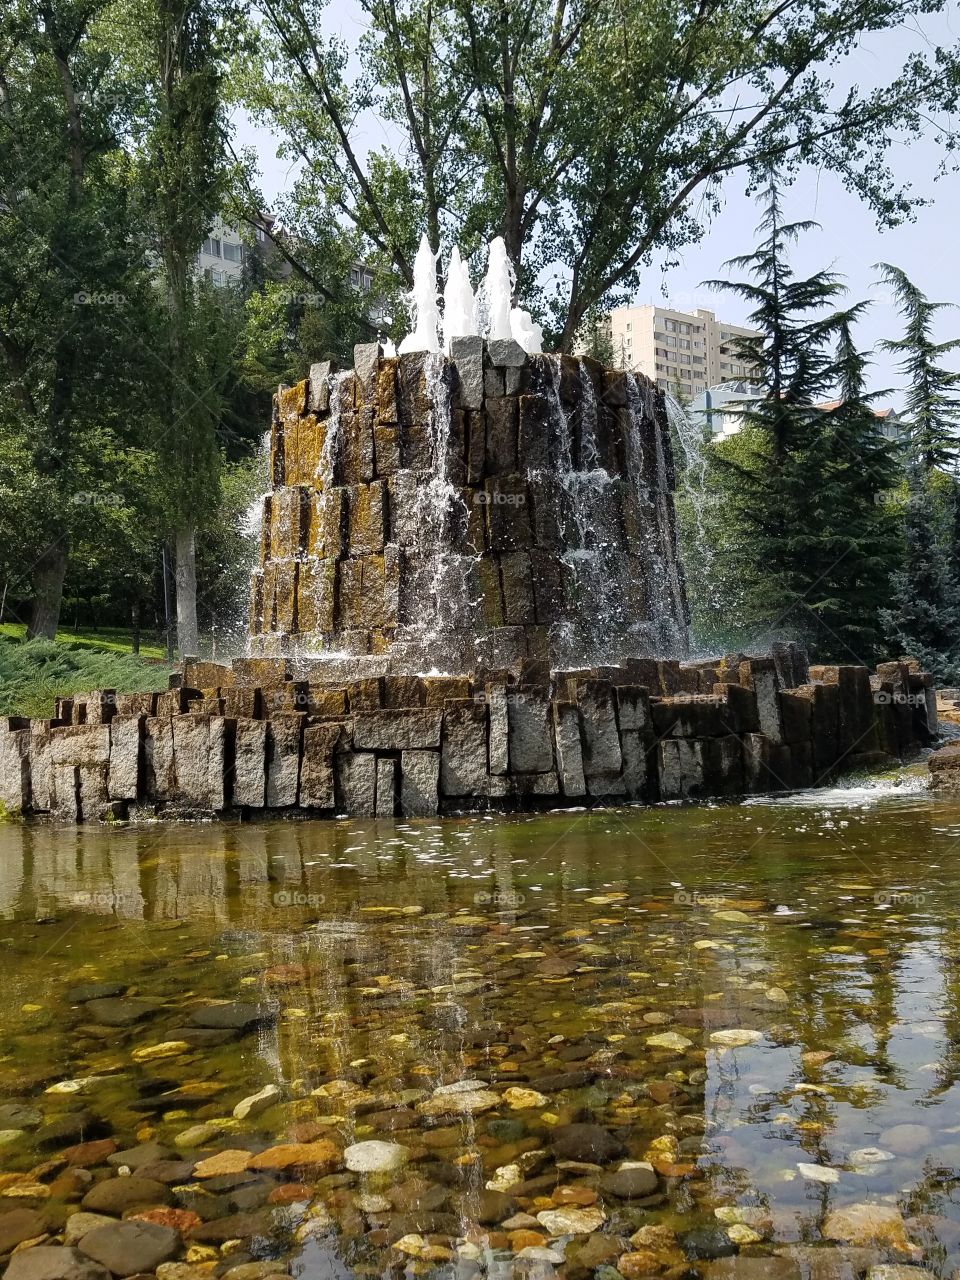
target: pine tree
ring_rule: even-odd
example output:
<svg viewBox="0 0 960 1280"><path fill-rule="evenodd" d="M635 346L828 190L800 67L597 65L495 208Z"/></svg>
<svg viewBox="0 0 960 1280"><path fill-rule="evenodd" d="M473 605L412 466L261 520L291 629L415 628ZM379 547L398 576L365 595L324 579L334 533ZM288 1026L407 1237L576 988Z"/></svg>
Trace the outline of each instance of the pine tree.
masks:
<svg viewBox="0 0 960 1280"><path fill-rule="evenodd" d="M811 582L807 604L818 631L814 645L821 656L844 662L874 660L883 655L885 636L880 614L889 597L890 580L900 561L900 529L898 515L888 498L901 477L893 448L883 436L873 404L877 394L866 392L867 357L856 348L851 325L864 308L856 307L840 320L835 360L837 401L823 410L823 419L803 458L812 493L804 531Z"/></svg>
<svg viewBox="0 0 960 1280"><path fill-rule="evenodd" d="M832 389L836 372L831 350L840 322L831 308L844 288L834 273L820 272L806 279L797 278L786 257L789 246L817 224L807 221L785 222L776 177L772 174L762 198L767 206L758 230L761 240L752 253L734 259L726 266L746 273L746 280L707 282L713 287L733 291L753 305L748 320L761 336L740 342L740 355L757 369L756 380L766 387L766 396L743 409L741 432L711 450L719 518L727 527L723 560L724 574L737 580L741 622L748 631L765 635L782 632L812 641L822 629L816 622L818 575L812 571L811 544L819 544L823 534L811 512L810 449L824 429L824 414L817 406Z"/></svg>
<svg viewBox="0 0 960 1280"><path fill-rule="evenodd" d="M902 568L892 577L891 608L882 612L882 618L890 640L899 654L918 658L923 669L931 671L938 680L953 683L960 680L960 617L950 563L943 553L936 496L920 461L911 464L908 476L908 494L904 522L904 554Z"/></svg>
<svg viewBox="0 0 960 1280"><path fill-rule="evenodd" d="M905 412L913 455L928 475L933 469L953 466L960 451L960 374L944 368L940 360L960 347L960 338L938 343L933 340L932 325L936 314L952 304L930 301L900 268L883 263L878 265L883 280L892 290L900 306L905 325L903 338L883 341L883 350L900 357L900 369L907 382Z"/></svg>

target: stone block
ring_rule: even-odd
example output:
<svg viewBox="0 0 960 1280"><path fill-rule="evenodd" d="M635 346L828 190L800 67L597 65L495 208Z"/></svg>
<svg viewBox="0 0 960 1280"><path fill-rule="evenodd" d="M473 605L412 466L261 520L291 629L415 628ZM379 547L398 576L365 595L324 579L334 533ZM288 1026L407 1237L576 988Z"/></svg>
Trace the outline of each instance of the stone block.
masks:
<svg viewBox="0 0 960 1280"><path fill-rule="evenodd" d="M503 552L529 548L532 542L532 531L529 506L529 495L525 479L521 475L488 477L484 483L484 503L486 510L489 544L493 550Z"/></svg>
<svg viewBox="0 0 960 1280"><path fill-rule="evenodd" d="M348 490L346 486L330 486L315 495L309 509L309 529L306 549L310 556L319 559L338 559L346 553L348 526L347 518L348 500Z"/></svg>
<svg viewBox="0 0 960 1280"><path fill-rule="evenodd" d="M823 782L838 766L842 756L839 738L839 723L840 693L838 684L813 683L799 687L791 692L796 696L805 698L811 702L811 731L812 763L814 778L817 783Z"/></svg>
<svg viewBox="0 0 960 1280"><path fill-rule="evenodd" d="M578 683L577 692L577 701L581 715L584 770L588 779L593 776L602 775L609 777L621 773L622 760L612 687L607 682L587 679Z"/></svg>
<svg viewBox="0 0 960 1280"><path fill-rule="evenodd" d="M316 414L326 413L330 406L330 382L334 368L333 362L328 361L311 364L309 376L309 391L307 406L309 412Z"/></svg>
<svg viewBox="0 0 960 1280"><path fill-rule="evenodd" d="M502 627L504 623L504 605L500 578L498 558L484 555L478 559L474 568L475 579L478 585L479 595L476 605L482 625L486 627Z"/></svg>
<svg viewBox="0 0 960 1280"><path fill-rule="evenodd" d="M297 587L297 631L302 634L324 634L334 631L337 576L337 562L332 559L302 561L299 567Z"/></svg>
<svg viewBox="0 0 960 1280"><path fill-rule="evenodd" d="M809 698L798 694L792 688L781 690L779 696L784 742L789 745L802 742L810 743L812 736L812 704Z"/></svg>
<svg viewBox="0 0 960 1280"><path fill-rule="evenodd" d="M347 750L335 754L335 790L337 811L353 817L363 818L376 817L376 757L373 753Z"/></svg>
<svg viewBox="0 0 960 1280"><path fill-rule="evenodd" d="M291 674L291 666L289 658L261 657L245 657L243 658L234 658L232 664L237 684L243 686L254 686L262 688L270 688L290 678Z"/></svg>
<svg viewBox="0 0 960 1280"><path fill-rule="evenodd" d="M335 758L335 749L341 737L342 730L340 725L314 725L305 727L303 735L303 752L300 774L300 807L333 810L336 802L334 762Z"/></svg>
<svg viewBox="0 0 960 1280"><path fill-rule="evenodd" d="M422 678L424 704L428 707L435 707L444 708L448 700L461 700L470 697L471 678L464 676L427 676Z"/></svg>
<svg viewBox="0 0 960 1280"><path fill-rule="evenodd" d="M486 456L486 417L480 408L465 413L464 425L466 440L466 483L471 486L480 484L484 475Z"/></svg>
<svg viewBox="0 0 960 1280"><path fill-rule="evenodd" d="M878 749L873 708L873 699L868 669L859 665L840 665L837 670L837 683L839 690L839 727L841 748L844 753L857 753L872 752Z"/></svg>
<svg viewBox="0 0 960 1280"><path fill-rule="evenodd" d="M397 473L400 467L399 431L396 424L377 424L374 428L375 473L380 478L387 478Z"/></svg>
<svg viewBox="0 0 960 1280"><path fill-rule="evenodd" d="M383 706L390 708L406 708L423 706L425 702L424 686L422 677L411 675L387 675L383 682Z"/></svg>
<svg viewBox="0 0 960 1280"><path fill-rule="evenodd" d="M620 736L623 765L622 777L627 798L634 801L641 800L652 804L658 799L656 760L654 752L654 742L649 733L632 729L622 729Z"/></svg>
<svg viewBox="0 0 960 1280"><path fill-rule="evenodd" d="M30 807L33 812L42 812L50 809L51 782L51 734L55 721L34 719L30 723L29 761ZM3 764L0 762L0 788L3 787ZM0 738L5 732L0 721Z"/></svg>
<svg viewBox="0 0 960 1280"><path fill-rule="evenodd" d="M375 711L356 713L354 717L354 746L359 750L375 750L402 751L416 748L439 749L441 740L442 712L436 709L422 708L393 710L382 708Z"/></svg>
<svg viewBox="0 0 960 1280"><path fill-rule="evenodd" d="M315 415L309 415L297 421L295 432L291 431L292 423L285 428L284 467L285 483L289 486L304 486L311 487L317 483L328 427L326 422L320 423Z"/></svg>
<svg viewBox="0 0 960 1280"><path fill-rule="evenodd" d="M466 411L458 408L450 409L444 462L446 478L452 485L462 485L466 483L467 467L467 430Z"/></svg>
<svg viewBox="0 0 960 1280"><path fill-rule="evenodd" d="M771 777L771 745L768 738L761 734L748 733L742 737L745 790L751 794L764 793L776 788L775 780Z"/></svg>
<svg viewBox="0 0 960 1280"><path fill-rule="evenodd" d="M602 403L612 408L624 408L628 405L626 374L619 370L605 370L603 376L603 383L600 395Z"/></svg>
<svg viewBox="0 0 960 1280"><path fill-rule="evenodd" d="M452 338L450 346L451 358L456 365L459 385L459 403L463 409L481 409L483 405L483 339L479 336Z"/></svg>
<svg viewBox="0 0 960 1280"><path fill-rule="evenodd" d="M296 558L306 549L309 529L310 509L310 499L308 490L298 486L287 486L273 491L271 509L271 555L273 560Z"/></svg>
<svg viewBox="0 0 960 1280"><path fill-rule="evenodd" d="M662 737L703 738L724 735L731 730L724 717L726 706L724 698L707 695L690 694L664 698L652 703L653 722L656 735Z"/></svg>
<svg viewBox="0 0 960 1280"><path fill-rule="evenodd" d="M486 402L486 433L485 470L487 475L511 475L517 473L517 439L518 407L516 398L512 397L488 398Z"/></svg>
<svg viewBox="0 0 960 1280"><path fill-rule="evenodd" d="M404 817L430 817L438 814L439 802L438 787L440 768L440 751L420 750L404 750L401 755L401 788L400 795L401 811Z"/></svg>
<svg viewBox="0 0 960 1280"><path fill-rule="evenodd" d="M125 801L136 801L141 795L142 756L142 743L144 728L144 717L137 715L127 716L115 716L110 727L110 753L108 777L108 795L110 800Z"/></svg>
<svg viewBox="0 0 960 1280"><path fill-rule="evenodd" d="M448 702L443 717L443 725L439 791L445 796L457 797L486 795L488 788L487 725L487 710L485 700L461 699Z"/></svg>
<svg viewBox="0 0 960 1280"><path fill-rule="evenodd" d="M638 731L653 734L653 720L649 694L647 688L635 685L619 685L614 688L618 722L621 733L627 731Z"/></svg>
<svg viewBox="0 0 960 1280"><path fill-rule="evenodd" d="M694 798L705 795L705 778L703 752L703 743L697 739L677 738L661 741L658 745L658 767L660 796L664 801Z"/></svg>
<svg viewBox="0 0 960 1280"><path fill-rule="evenodd" d="M267 721L266 760L266 808L280 808L297 805L304 716L298 714L282 713Z"/></svg>
<svg viewBox="0 0 960 1280"><path fill-rule="evenodd" d="M226 723L223 718L189 714L171 718L173 762L173 785L166 795L157 797L172 804L186 806L190 811L215 812L225 808L224 783L226 760Z"/></svg>
<svg viewBox="0 0 960 1280"><path fill-rule="evenodd" d="M705 795L731 797L743 794L745 787L743 740L733 733L704 740L702 744L705 779Z"/></svg>
<svg viewBox="0 0 960 1280"><path fill-rule="evenodd" d="M376 782L375 809L377 818L395 818L398 787L398 779L399 759L393 756L377 757L376 768Z"/></svg>
<svg viewBox="0 0 960 1280"><path fill-rule="evenodd" d="M505 552L500 557L500 572L503 597L503 618L506 625L515 626L533 625L537 620L534 589L530 557L526 552Z"/></svg>
<svg viewBox="0 0 960 1280"><path fill-rule="evenodd" d="M273 582L274 588L273 617L275 631L284 635L293 634L297 628L297 588L299 572L299 564L294 561L284 561L271 566L276 570Z"/></svg>
<svg viewBox="0 0 960 1280"><path fill-rule="evenodd" d="M487 683L485 687L485 698L488 711L489 731L489 772L495 775L507 774L509 770L509 727L507 693L506 687L498 683Z"/></svg>
<svg viewBox="0 0 960 1280"><path fill-rule="evenodd" d="M527 363L528 355L520 344L512 339L487 339L487 351L491 364L499 367L512 368L521 368Z"/></svg>
<svg viewBox="0 0 960 1280"><path fill-rule="evenodd" d="M28 810L31 804L30 773L30 759L31 733L29 728L8 728L9 722L0 722L0 810L12 815L18 815Z"/></svg>
<svg viewBox="0 0 960 1280"><path fill-rule="evenodd" d="M780 745L784 741L779 696L779 683L775 664L772 658L752 658L740 663L740 684L754 691L757 701L757 709L760 732L766 736L773 745Z"/></svg>
<svg viewBox="0 0 960 1280"><path fill-rule="evenodd" d="M238 718L236 722L234 764L232 779L232 803L236 806L244 806L261 809L265 807L266 779L267 724L264 720Z"/></svg>
<svg viewBox="0 0 960 1280"><path fill-rule="evenodd" d="M398 424L399 417L397 391L397 382L398 358L381 358L377 378L377 416L380 423L394 425Z"/></svg>
<svg viewBox="0 0 960 1280"><path fill-rule="evenodd" d="M554 701L552 705L557 753L561 786L564 795L578 797L586 794L586 789L581 742L579 709L574 703Z"/></svg>
<svg viewBox="0 0 960 1280"><path fill-rule="evenodd" d="M202 661L193 659L184 663L183 684L188 687L204 690L231 687L235 684L236 677L232 666L211 661ZM137 695L125 695L129 697Z"/></svg>
<svg viewBox="0 0 960 1280"><path fill-rule="evenodd" d="M349 528L349 554L353 557L376 554L382 551L386 536L385 487L382 481L365 484L348 488Z"/></svg>
<svg viewBox="0 0 960 1280"><path fill-rule="evenodd" d="M383 704L383 690L382 681L379 676L368 676L351 682L347 687L347 693L350 714L365 712L377 712Z"/></svg>
<svg viewBox="0 0 960 1280"><path fill-rule="evenodd" d="M379 342L354 345L353 352L354 368L357 381L357 391L363 402L368 405L375 403L377 392L377 378L380 359L382 354Z"/></svg>
<svg viewBox="0 0 960 1280"><path fill-rule="evenodd" d="M953 742L929 756L928 765L930 773L930 786L933 791L951 795L960 795L960 743Z"/></svg>
<svg viewBox="0 0 960 1280"><path fill-rule="evenodd" d="M418 546L421 529L421 520L419 490L416 477L412 471L400 470L387 482L389 518L388 523L389 541L404 549Z"/></svg>
<svg viewBox="0 0 960 1280"><path fill-rule="evenodd" d="M506 393L504 370L487 366L484 371L484 392L485 400L503 398Z"/></svg>
<svg viewBox="0 0 960 1280"><path fill-rule="evenodd" d="M711 693L723 700L722 717L727 732L739 734L760 731L760 725L755 691L737 683L719 681L711 686Z"/></svg>
<svg viewBox="0 0 960 1280"><path fill-rule="evenodd" d="M536 622L544 626L549 626L563 619L564 589L560 563L556 557L547 552L532 548L529 554Z"/></svg>
<svg viewBox="0 0 960 1280"><path fill-rule="evenodd" d="M348 485L367 483L374 478L374 409L363 408L341 416L339 442L340 474L344 483Z"/></svg>
<svg viewBox="0 0 960 1280"><path fill-rule="evenodd" d="M511 773L544 773L553 769L554 761L549 700L532 692L518 691L509 693L506 698L509 742L509 765Z"/></svg>
<svg viewBox="0 0 960 1280"><path fill-rule="evenodd" d="M537 394L519 396L518 445L518 468L521 472L546 470L549 466L550 426L550 402L546 396Z"/></svg>
<svg viewBox="0 0 960 1280"><path fill-rule="evenodd" d="M235 687L223 690L224 716L235 719L240 717L251 718L259 718L262 714L260 691L257 687Z"/></svg>

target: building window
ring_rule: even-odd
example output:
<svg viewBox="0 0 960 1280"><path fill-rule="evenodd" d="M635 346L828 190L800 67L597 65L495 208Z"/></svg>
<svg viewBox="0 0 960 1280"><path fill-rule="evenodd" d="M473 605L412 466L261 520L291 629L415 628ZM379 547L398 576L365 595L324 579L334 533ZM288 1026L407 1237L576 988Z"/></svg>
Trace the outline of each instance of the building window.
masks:
<svg viewBox="0 0 960 1280"><path fill-rule="evenodd" d="M223 286L226 282L227 277L225 272L223 270L213 269L210 274L211 281L216 286Z"/></svg>
<svg viewBox="0 0 960 1280"><path fill-rule="evenodd" d="M359 287L361 282L361 274L360 269L355 267L351 269L351 284L356 287Z"/></svg>
<svg viewBox="0 0 960 1280"><path fill-rule="evenodd" d="M266 235L265 231L262 227L258 226L255 229L255 238L258 243L264 243L266 239Z"/></svg>
<svg viewBox="0 0 960 1280"><path fill-rule="evenodd" d="M626 325L626 330L628 333L632 331L632 322L627 322Z"/></svg>
<svg viewBox="0 0 960 1280"><path fill-rule="evenodd" d="M238 263L242 262L243 258L243 245L224 241L222 245L222 250L223 258L227 261Z"/></svg>
<svg viewBox="0 0 960 1280"><path fill-rule="evenodd" d="M666 319L664 323L667 331L673 333L677 332L678 327L677 322L671 319Z"/></svg>
<svg viewBox="0 0 960 1280"><path fill-rule="evenodd" d="M668 336L666 340L667 345L671 347L676 347L678 341L676 337Z"/></svg>
<svg viewBox="0 0 960 1280"><path fill-rule="evenodd" d="M221 257L221 241L217 238L207 238L203 243L201 251L209 256Z"/></svg>

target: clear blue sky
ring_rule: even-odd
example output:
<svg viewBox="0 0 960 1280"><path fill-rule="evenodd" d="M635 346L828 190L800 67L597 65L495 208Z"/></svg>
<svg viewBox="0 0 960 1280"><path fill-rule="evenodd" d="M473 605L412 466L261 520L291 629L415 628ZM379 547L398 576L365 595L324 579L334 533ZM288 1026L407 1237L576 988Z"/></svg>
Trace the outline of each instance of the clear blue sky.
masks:
<svg viewBox="0 0 960 1280"><path fill-rule="evenodd" d="M960 175L950 173L933 181L944 153L931 135L896 148L891 159L898 178L932 203L918 211L914 222L880 233L868 209L831 174L807 169L787 195L787 215L792 219L815 219L822 227L801 239L793 258L796 270L804 275L823 268L834 269L848 280L851 300L869 299L874 303L858 334L862 347L873 348L884 337L899 335L899 319L895 309L875 282L874 263L882 260L901 266L932 299L960 303ZM725 187L725 205L702 241L680 254L680 263L665 274L653 265L635 298L640 304L667 299L682 310L704 305L731 322L744 322L746 309L738 298L701 289L700 281L723 274L722 265L729 257L751 250L759 210L743 191L743 179L735 176ZM889 82L910 49L922 47L926 38L945 44L960 40L960 10L954 5L920 32L914 27L872 38L844 67L841 79L868 87ZM264 194L270 202L291 184L290 166L276 156L276 139L241 116L236 117L236 144L255 147L259 156ZM333 0L326 12L328 29L352 46L363 30L362 15L353 0ZM357 140L361 149L389 144L389 135L378 121L367 116L360 121ZM877 352L871 380L874 388L897 388L898 377L889 357ZM942 312L937 335L940 340L960 336L959 309ZM895 390L888 400L895 405L900 400ZM960 351L951 364L960 369Z"/></svg>

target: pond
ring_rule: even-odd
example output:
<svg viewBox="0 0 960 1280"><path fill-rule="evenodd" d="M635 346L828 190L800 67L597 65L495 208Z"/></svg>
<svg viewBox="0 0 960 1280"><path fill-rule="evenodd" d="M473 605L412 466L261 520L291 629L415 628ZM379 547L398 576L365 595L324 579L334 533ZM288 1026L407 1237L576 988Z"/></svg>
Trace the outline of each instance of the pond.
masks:
<svg viewBox="0 0 960 1280"><path fill-rule="evenodd" d="M548 1274L603 1280L652 1276L856 1276L881 1263L913 1264L948 1277L960 1257L960 933L960 803L934 799L908 776L899 787L884 783L725 806L631 808L425 822L317 822L112 829L0 826L0 945L4 994L0 1032L0 1257L16 1249L10 1276L158 1275L161 1280L282 1276Z"/></svg>

